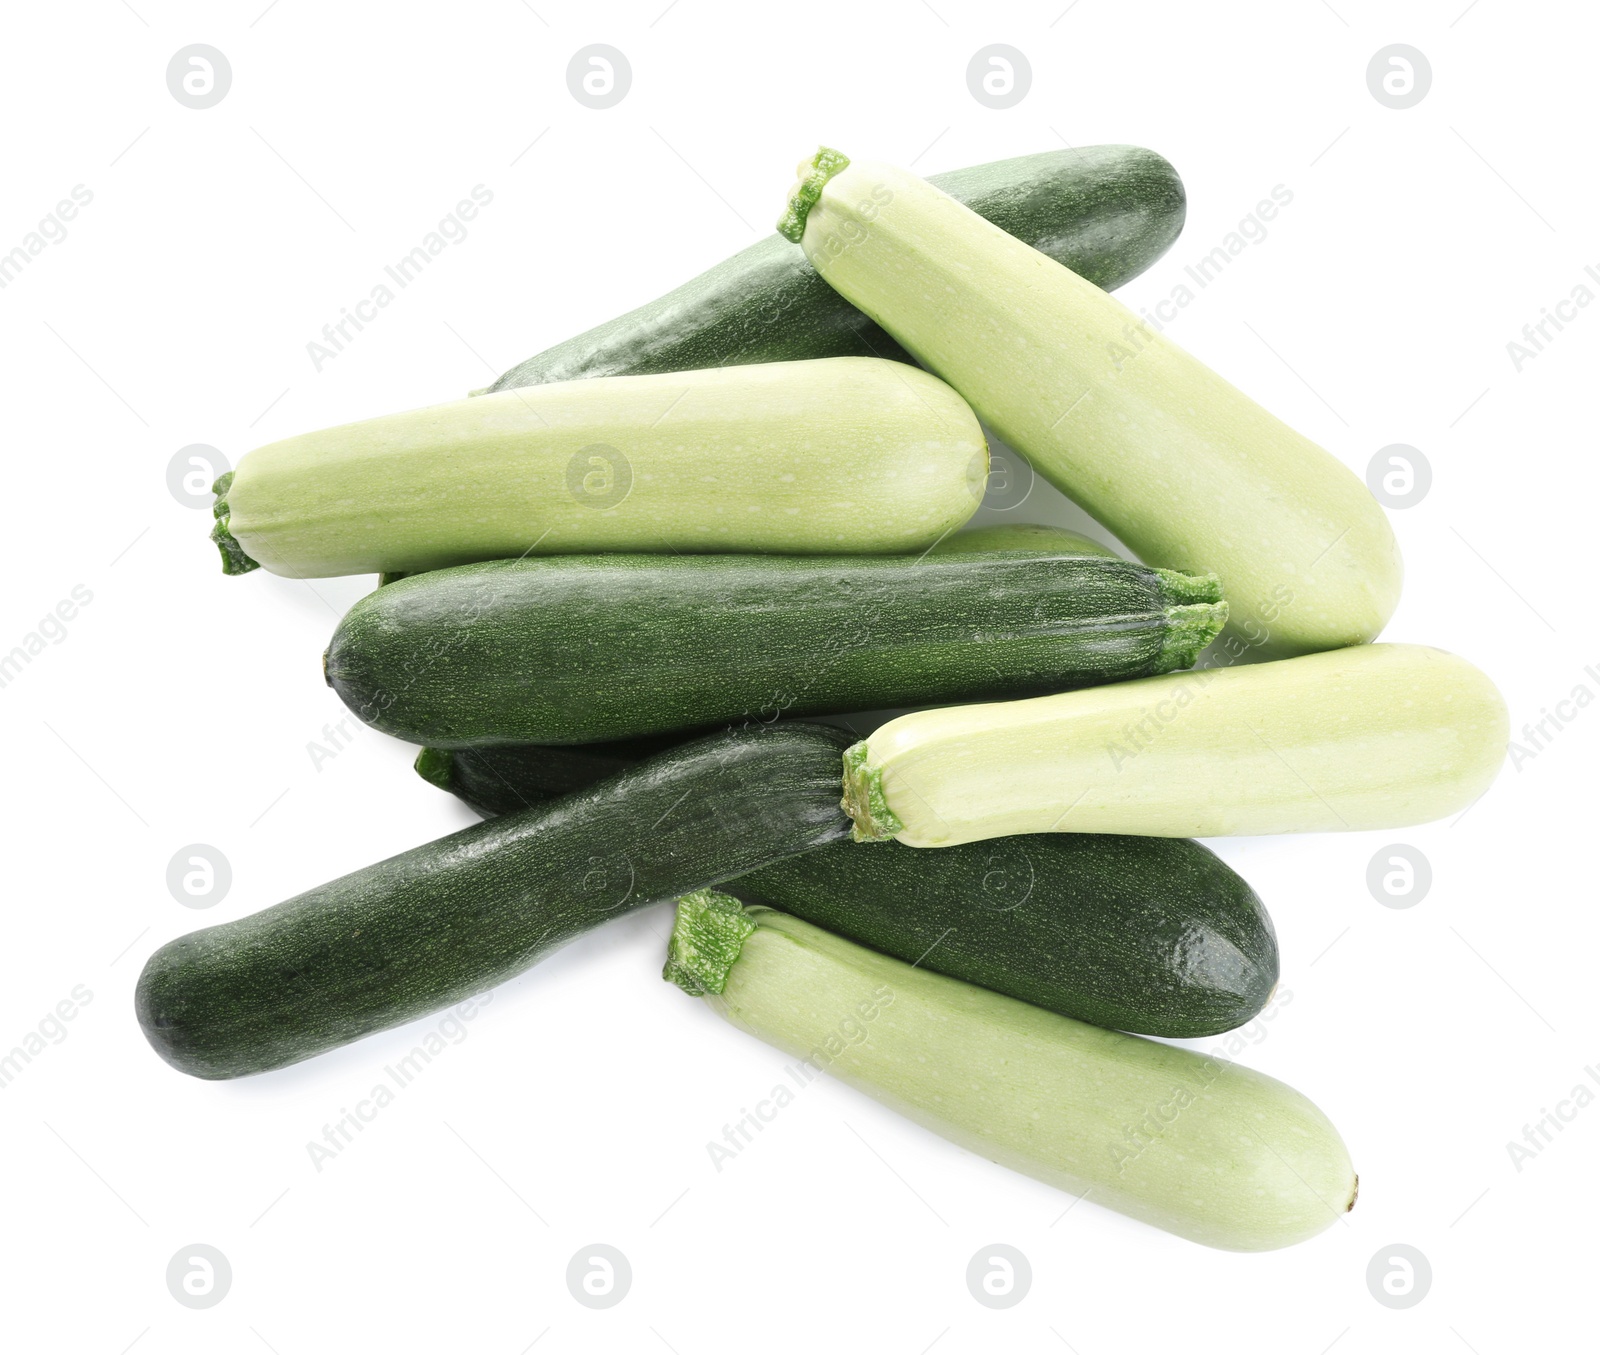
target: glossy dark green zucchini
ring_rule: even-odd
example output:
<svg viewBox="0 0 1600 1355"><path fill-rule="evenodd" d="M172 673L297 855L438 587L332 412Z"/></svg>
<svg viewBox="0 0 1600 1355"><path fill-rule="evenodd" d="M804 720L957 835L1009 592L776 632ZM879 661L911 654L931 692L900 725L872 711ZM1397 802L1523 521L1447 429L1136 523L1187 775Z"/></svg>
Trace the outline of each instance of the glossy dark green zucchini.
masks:
<svg viewBox="0 0 1600 1355"><path fill-rule="evenodd" d="M198 1078L229 1078L276 1069L440 1009L513 976L572 938L626 911L839 839L849 830L839 804L840 756L849 736L821 725L779 724L726 731L669 750L574 794L472 827L342 877L254 915L179 937L153 954L136 985L136 1012L150 1044L171 1065Z"/></svg>
<svg viewBox="0 0 1600 1355"><path fill-rule="evenodd" d="M765 903L893 957L1099 1026L1164 1037L1202 1037L1229 1030L1252 1019L1264 1007L1278 979L1279 956L1271 920L1251 886L1211 851L1193 840L1057 833L1020 836L929 851L887 843L844 842L749 873L722 888L745 901Z"/></svg>
<svg viewBox="0 0 1600 1355"><path fill-rule="evenodd" d="M490 390L609 375L658 373L708 367L848 355L872 355L912 361L896 342L819 278L799 248L773 234L656 300L542 352L501 375ZM1163 255L1183 229L1186 196L1179 175L1163 157L1139 147L1108 145L1050 151L930 176L930 181L1009 233L1108 291L1136 277Z"/></svg>
<svg viewBox="0 0 1600 1355"><path fill-rule="evenodd" d="M669 748L685 742L689 735L669 734L582 745L508 745L453 750L423 747L414 762L417 773L430 783L456 796L484 817L515 812L586 787Z"/></svg>
<svg viewBox="0 0 1600 1355"><path fill-rule="evenodd" d="M722 888L746 901L764 903L898 958L1093 1024L1171 1038L1213 1035L1250 1021L1266 1003L1278 978L1279 956L1271 920L1251 886L1210 850L1193 840L1092 834L1038 834L926 851L888 843L839 842L748 873ZM424 775L487 815L513 810L581 774L580 748L424 749L417 762ZM629 757L629 744L601 745L609 762Z"/></svg>
<svg viewBox="0 0 1600 1355"><path fill-rule="evenodd" d="M495 561L440 570L387 585L359 601L339 624L325 657L326 678L358 718L394 736L437 747L587 743L729 722L1014 696L1158 674L1187 666L1220 629L1227 614L1214 579L1159 571L1108 555L1030 550L869 557L607 555Z"/></svg>

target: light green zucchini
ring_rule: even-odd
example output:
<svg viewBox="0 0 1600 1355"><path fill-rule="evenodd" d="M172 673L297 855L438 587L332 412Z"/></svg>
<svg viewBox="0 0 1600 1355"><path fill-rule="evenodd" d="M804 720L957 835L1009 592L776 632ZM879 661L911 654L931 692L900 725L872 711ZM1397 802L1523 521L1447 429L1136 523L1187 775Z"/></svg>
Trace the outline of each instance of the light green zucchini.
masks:
<svg viewBox="0 0 1600 1355"><path fill-rule="evenodd" d="M959 396L937 378L905 364L872 358L844 357L667 374L598 378L515 389L306 434L251 451L217 487L215 539L230 574L257 567L293 577L415 572L489 559L586 552L890 553L922 550L970 518L981 498L987 474L987 447L977 421Z"/></svg>
<svg viewBox="0 0 1600 1355"><path fill-rule="evenodd" d="M1385 828L1427 822L1464 808L1488 787L1503 761L1509 732L1506 707L1490 679L1458 656L1420 646L1379 644L1236 668L1198 670L1031 699L915 712L889 722L846 752L845 801L858 841L892 837L910 846L934 847L1022 833L1065 831L1183 837Z"/></svg>
<svg viewBox="0 0 1600 1355"><path fill-rule="evenodd" d="M1336 1222L1356 1201L1357 1179L1341 1136L1321 1111L1293 1088L1255 1071L1191 1051L1086 1024L871 951L781 912L741 906L729 896L704 889L680 900L664 975L737 1026L800 1060L805 1078L826 1071L947 1139L1006 1167L1205 1245L1244 1252L1279 1248L1305 1240Z"/></svg>
<svg viewBox="0 0 1600 1355"><path fill-rule="evenodd" d="M932 556L965 553L990 554L1019 551L1043 554L1096 555L1115 558L1116 553L1102 543L1070 529L1031 523L1008 523L969 527L943 538L929 552Z"/></svg>
<svg viewBox="0 0 1600 1355"><path fill-rule="evenodd" d="M1234 609L1230 624L1268 656L1292 655L1372 640L1397 605L1401 581L1400 555L1384 513L1359 479L1335 458L1278 420L1116 300L1059 263L1020 243L922 179L898 169L825 151L801 166L802 180L778 229L800 243L818 274L964 395L988 426L1150 565L1217 572Z"/></svg>
<svg viewBox="0 0 1600 1355"><path fill-rule="evenodd" d="M776 234L759 241L657 299L542 351L501 376L492 389L611 375L670 371L855 354L911 361L897 343L819 279L799 250ZM932 182L1029 246L1063 262L1098 286L1115 289L1147 269L1177 239L1185 215L1185 193L1177 171L1157 153L1136 146L1073 146L932 175Z"/></svg>

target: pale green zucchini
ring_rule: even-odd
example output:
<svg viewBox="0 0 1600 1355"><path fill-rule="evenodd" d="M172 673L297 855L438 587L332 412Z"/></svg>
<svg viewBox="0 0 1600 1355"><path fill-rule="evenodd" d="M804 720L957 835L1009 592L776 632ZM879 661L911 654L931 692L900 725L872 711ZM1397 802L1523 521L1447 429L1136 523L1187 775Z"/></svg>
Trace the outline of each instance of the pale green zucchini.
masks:
<svg viewBox="0 0 1600 1355"><path fill-rule="evenodd" d="M855 354L911 361L897 343L818 278L801 251L776 234L760 240L661 297L540 352L499 377L494 389L602 376L672 371ZM1177 171L1157 153L1135 146L1071 146L933 175L931 181L1000 227L1106 289L1115 289L1150 267L1179 236L1185 213L1185 193Z"/></svg>
<svg viewBox="0 0 1600 1355"><path fill-rule="evenodd" d="M1069 529L1032 523L1006 523L967 528L943 538L929 552L932 556L962 553L979 553L990 554L1019 551L1043 554L1071 553L1115 557L1115 552L1102 543Z"/></svg>
<svg viewBox="0 0 1600 1355"><path fill-rule="evenodd" d="M826 1071L960 1146L1019 1172L1207 1246L1256 1252L1291 1245L1325 1230L1354 1205L1358 1184L1345 1145L1325 1115L1298 1091L1253 1070L1173 1046L1098 1028L874 952L788 915L703 889L680 900L664 975L737 1026L800 1060L805 1079Z"/></svg>
<svg viewBox="0 0 1600 1355"><path fill-rule="evenodd" d="M306 434L251 451L218 486L216 539L230 574L257 567L295 577L426 571L474 561L538 554L627 551L814 553L886 553L922 550L967 520L980 502L987 473L987 446L973 413L942 380L905 364L872 358L842 357L667 374L607 377L514 389Z"/></svg>
<svg viewBox="0 0 1600 1355"><path fill-rule="evenodd" d="M934 847L1016 834L1056 831L1187 837L1400 827L1436 819L1466 807L1489 786L1503 761L1508 737L1507 709L1491 681L1469 663L1440 649L1383 643L1235 668L1198 670L1024 700L919 711L890 721L846 752L845 801L858 841L892 837L910 846Z"/></svg>
<svg viewBox="0 0 1600 1355"><path fill-rule="evenodd" d="M1377 635L1396 606L1402 580L1399 552L1384 513L1359 479L1339 461L1274 417L1114 299L1067 268L1009 236L920 178L901 170L824 151L801 167L802 179L779 230L798 241L820 276L964 395L987 425L1150 565L1217 572L1234 610L1230 625L1269 655L1297 654L1368 641Z"/></svg>

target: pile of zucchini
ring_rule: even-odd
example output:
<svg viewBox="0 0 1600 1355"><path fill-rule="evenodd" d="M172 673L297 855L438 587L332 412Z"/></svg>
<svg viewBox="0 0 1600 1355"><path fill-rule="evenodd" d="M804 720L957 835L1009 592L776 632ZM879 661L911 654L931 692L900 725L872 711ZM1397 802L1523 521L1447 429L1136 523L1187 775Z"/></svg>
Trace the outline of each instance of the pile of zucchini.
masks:
<svg viewBox="0 0 1600 1355"><path fill-rule="evenodd" d="M364 723L421 746L416 771L476 809L483 821L254 914L168 941L145 964L135 1001L146 1038L170 1065L202 1079L261 1074L433 1012L522 971L566 941L632 908L678 900L665 976L743 1028L998 1162L1210 1246L1257 1251L1310 1238L1354 1205L1357 1181L1341 1137L1315 1105L1281 1082L1161 1041L1220 1034L1260 1013L1279 979L1275 931L1255 891L1194 837L1397 827L1452 814L1484 792L1503 758L1507 713L1491 682L1463 659L1421 646L1373 643L1399 598L1400 559L1384 513L1352 473L1124 309L1105 292L1150 266L1182 229L1184 190L1167 162L1137 147L1097 147L1009 160L928 180L825 150L805 162L777 234L648 305L543 352L468 399L298 436L254 451L217 484L215 539L227 573L382 576L340 622L323 657L325 679ZM986 424L1130 547L1138 560L1056 527L967 528L989 476ZM858 738L855 713L907 709Z"/></svg>

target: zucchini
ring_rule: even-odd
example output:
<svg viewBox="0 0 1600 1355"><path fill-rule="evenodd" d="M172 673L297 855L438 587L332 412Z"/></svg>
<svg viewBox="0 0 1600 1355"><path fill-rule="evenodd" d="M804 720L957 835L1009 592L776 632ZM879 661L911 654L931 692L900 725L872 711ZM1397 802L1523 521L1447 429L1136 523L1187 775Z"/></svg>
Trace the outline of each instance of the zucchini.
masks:
<svg viewBox="0 0 1600 1355"><path fill-rule="evenodd" d="M456 796L482 816L515 812L532 804L579 789L690 737L680 731L665 735L653 735L585 745L500 745L468 749L423 748L415 758L415 770L429 783ZM1067 529L1034 524L1006 524L965 529L942 539L929 553L938 554L1011 550L1069 551L1082 554L1113 554L1106 546Z"/></svg>
<svg viewBox="0 0 1600 1355"><path fill-rule="evenodd" d="M1385 514L1358 477L1339 461L1268 413L1125 307L1068 268L1019 242L913 174L823 151L807 163L780 229L799 242L821 276L963 394L988 426L1147 563L1182 571L1215 570L1234 608L1233 621L1268 656L1293 655L1372 640L1399 600L1400 556Z"/></svg>
<svg viewBox="0 0 1600 1355"><path fill-rule="evenodd" d="M1358 1185L1345 1145L1328 1119L1298 1091L1253 1070L1162 1043L1101 1029L876 953L770 908L745 909L729 896L703 890L680 901L664 975L734 1024L804 1062L806 1079L824 1070L952 1141L1010 1168L1205 1245L1252 1252L1291 1245L1324 1230L1353 1206Z"/></svg>
<svg viewBox="0 0 1600 1355"><path fill-rule="evenodd" d="M1032 523L1009 523L966 528L942 538L928 553L939 555L1012 551L1030 551L1079 555L1084 554L1120 558L1106 545L1069 529Z"/></svg>
<svg viewBox="0 0 1600 1355"><path fill-rule="evenodd" d="M888 722L846 753L845 802L860 841L892 837L910 846L941 846L1014 834L1056 831L1181 837L1386 828L1426 822L1464 808L1487 789L1503 761L1508 737L1507 709L1491 681L1471 664L1442 650L1384 643L1235 668L1205 670L1020 701L916 712Z"/></svg>
<svg viewBox="0 0 1600 1355"><path fill-rule="evenodd" d="M1035 834L923 853L891 841L866 848L844 841L762 868L723 886L742 900L765 904L896 958L1095 1025L1177 1039L1217 1034L1244 1024L1262 1011L1278 979L1278 948L1270 919L1253 889L1205 846L1189 840L1088 834Z"/></svg>
<svg viewBox="0 0 1600 1355"><path fill-rule="evenodd" d="M1227 612L1213 579L1158 571L1111 556L1022 550L885 557L673 556L613 555L494 561L433 572L389 584L359 600L338 625L325 657L326 679L358 718L394 736L439 747L597 742L719 723L1018 694L1161 673L1187 666L1220 629Z"/></svg>
<svg viewBox="0 0 1600 1355"><path fill-rule="evenodd" d="M819 279L802 252L773 234L657 300L550 348L504 373L490 389L495 391L556 381L846 355L873 355L911 361L892 339ZM1183 228L1185 190L1174 168L1157 153L1132 146L1091 146L1019 157L930 177L931 181L1004 230L1100 286L1114 289L1140 274L1165 253Z"/></svg>
<svg viewBox="0 0 1600 1355"><path fill-rule="evenodd" d="M748 873L724 887L745 900L767 904L879 951L1093 1024L1173 1038L1199 1037L1233 1029L1258 1015L1278 980L1279 956L1273 926L1257 895L1241 877L1200 843L1181 839L1083 834L1036 834L928 853L888 842L867 849L840 841ZM515 811L562 788L574 789L644 754L641 741L575 747L506 747L450 751L425 748L418 758L418 772L486 815Z"/></svg>
<svg viewBox="0 0 1600 1355"><path fill-rule="evenodd" d="M579 789L685 740L690 735L681 731L585 745L500 745L467 749L422 748L414 762L417 773L432 784L454 795L483 816L515 812L535 803ZM929 553L940 555L1008 550L1068 551L1081 554L1113 554L1105 546L1070 530L1034 524L1006 524L964 530L942 539Z"/></svg>
<svg viewBox="0 0 1600 1355"><path fill-rule="evenodd" d="M184 935L160 948L147 963L136 988L135 1009L148 1041L169 1064L193 1076L220 1080L279 1068L449 1006L522 971L572 938L624 912L842 838L849 824L837 807L838 758L849 737L827 727L783 724L719 733L652 758L576 794L474 826L332 881L251 916Z"/></svg>
<svg viewBox="0 0 1600 1355"><path fill-rule="evenodd" d="M255 449L217 483L214 536L229 574L257 567L293 577L419 572L483 559L589 551L667 550L879 553L924 549L969 518L981 499L987 475L987 446L973 413L947 385L917 368L873 358L845 358L568 382L484 396L314 432Z"/></svg>
<svg viewBox="0 0 1600 1355"><path fill-rule="evenodd" d="M507 745L467 749L422 748L415 759L415 771L428 782L456 796L483 817L517 812L532 805L577 791L684 741L688 736L679 733L584 745Z"/></svg>

